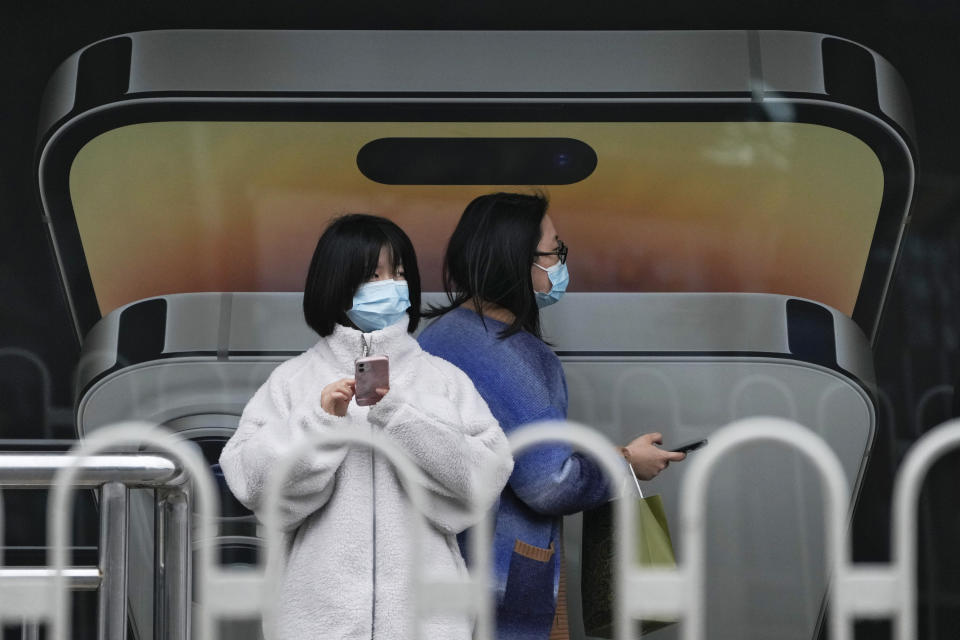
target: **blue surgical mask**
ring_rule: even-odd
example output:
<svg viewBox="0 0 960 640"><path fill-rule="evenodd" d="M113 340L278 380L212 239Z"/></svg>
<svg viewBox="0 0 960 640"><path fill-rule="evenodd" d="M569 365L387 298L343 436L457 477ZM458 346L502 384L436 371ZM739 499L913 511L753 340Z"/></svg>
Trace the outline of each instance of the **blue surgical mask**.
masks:
<svg viewBox="0 0 960 640"><path fill-rule="evenodd" d="M565 263L558 262L547 269L536 263L533 264L547 273L550 282L552 286L549 292L535 292L536 302L539 308L542 308L553 304L562 298L569 282L569 274Z"/></svg>
<svg viewBox="0 0 960 640"><path fill-rule="evenodd" d="M360 286L353 297L353 307L346 312L348 317L361 331L368 332L383 329L400 321L406 317L406 312L410 305L408 283L403 280L383 280L366 283Z"/></svg>

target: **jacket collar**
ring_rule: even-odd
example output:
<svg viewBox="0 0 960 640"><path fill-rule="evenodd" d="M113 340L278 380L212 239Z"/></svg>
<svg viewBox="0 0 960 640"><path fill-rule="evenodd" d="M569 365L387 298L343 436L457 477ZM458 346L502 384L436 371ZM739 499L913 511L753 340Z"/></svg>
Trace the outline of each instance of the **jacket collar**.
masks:
<svg viewBox="0 0 960 640"><path fill-rule="evenodd" d="M363 355L364 340L369 348L368 355L387 355L390 359L391 370L403 367L408 360L420 350L417 341L407 333L408 318L404 317L401 321L383 329L365 333L356 329L337 324L332 334L320 340L312 349L323 358L331 358L337 367L352 372L355 360Z"/></svg>

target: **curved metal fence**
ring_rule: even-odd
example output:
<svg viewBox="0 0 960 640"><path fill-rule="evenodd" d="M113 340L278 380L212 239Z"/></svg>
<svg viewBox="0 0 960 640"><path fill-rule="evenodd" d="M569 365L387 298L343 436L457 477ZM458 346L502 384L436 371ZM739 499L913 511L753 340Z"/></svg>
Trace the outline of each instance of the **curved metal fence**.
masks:
<svg viewBox="0 0 960 640"><path fill-rule="evenodd" d="M99 430L66 454L0 454L0 487L51 486L48 521L51 540L47 567L0 568L0 623L48 624L53 640L70 638L70 590L98 590L99 637L113 640L126 638L128 493L131 487L150 487L157 493L155 639L217 639L219 622L261 616L268 630L272 626L280 555L284 541L278 506L286 477L304 450L332 444L370 447L391 463L408 494L415 516L409 531L414 635L422 638L419 621L438 613L465 615L476 621L475 639L490 640L494 637L490 583L491 515L477 513L473 504L476 535L471 536L472 564L469 578L435 581L424 575L419 541L427 526L422 471L383 434L314 434L279 465L268 486L263 529L267 553L263 566L224 569L215 559L213 529L219 501L208 467L195 448L157 426L139 422L117 424ZM912 447L896 479L890 564L853 564L848 529L849 487L838 458L821 437L797 423L780 418L760 417L735 421L711 436L711 445L691 459L681 489L681 525L684 554L675 568L644 568L634 562L635 540L644 533L635 527L633 500L616 500L614 637L619 640L635 637L635 620L650 616L682 620L682 640L705 639L705 516L711 475L722 459L748 444L765 441L798 451L822 476L827 568L830 576L828 630L835 640L850 639L855 619L891 619L894 623L894 637L903 640L917 638L917 507L921 486L930 467L945 453L960 446L960 419L946 423L929 432ZM622 485L625 467L612 442L590 427L568 423L541 423L516 430L509 439L513 454L546 442L563 442L595 458L617 487ZM72 492L78 487L94 487L99 493L101 526L98 567L68 567L67 554ZM196 545L190 517L196 518ZM194 503L200 510L191 517Z"/></svg>

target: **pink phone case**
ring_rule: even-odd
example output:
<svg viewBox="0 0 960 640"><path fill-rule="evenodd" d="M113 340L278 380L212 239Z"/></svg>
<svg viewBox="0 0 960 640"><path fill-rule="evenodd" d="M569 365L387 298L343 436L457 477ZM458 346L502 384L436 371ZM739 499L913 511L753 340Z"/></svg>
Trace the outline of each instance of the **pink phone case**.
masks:
<svg viewBox="0 0 960 640"><path fill-rule="evenodd" d="M355 395L358 406L367 406L375 404L380 398L376 391L377 388L389 388L389 357L382 355L361 358L355 361Z"/></svg>

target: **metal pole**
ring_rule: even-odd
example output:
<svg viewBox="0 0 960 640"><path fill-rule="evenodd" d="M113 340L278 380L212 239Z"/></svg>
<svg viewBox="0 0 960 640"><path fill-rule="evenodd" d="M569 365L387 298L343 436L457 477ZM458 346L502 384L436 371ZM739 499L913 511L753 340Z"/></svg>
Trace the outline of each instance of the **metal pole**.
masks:
<svg viewBox="0 0 960 640"><path fill-rule="evenodd" d="M63 571L67 581L67 588L72 591L97 591L101 583L101 573L99 567L72 567ZM19 580L28 581L50 581L55 574L55 570L49 567L14 567L10 568L0 568L0 579L4 582Z"/></svg>
<svg viewBox="0 0 960 640"><path fill-rule="evenodd" d="M103 485L100 494L100 528L99 567L102 578L98 596L98 640L126 640L127 622L126 610L127 604L128 488L120 482L110 482Z"/></svg>
<svg viewBox="0 0 960 640"><path fill-rule="evenodd" d="M35 621L27 621L25 620L21 627L21 640L40 640L40 624Z"/></svg>
<svg viewBox="0 0 960 640"><path fill-rule="evenodd" d="M170 488L160 488L156 489L155 531L154 640L188 640L190 636L190 615L192 586L190 576L191 547L190 542L190 505L183 487Z"/></svg>
<svg viewBox="0 0 960 640"><path fill-rule="evenodd" d="M167 504L166 499L167 492L158 487L155 491L154 518L154 593L153 616L154 625L153 634L153 640L168 640L169 636L166 606L166 594L167 586L165 556L165 549L166 541L165 537Z"/></svg>
<svg viewBox="0 0 960 640"><path fill-rule="evenodd" d="M87 457L80 465L81 470L73 486L80 487L95 487L104 483L121 482L137 486L153 486L175 481L181 472L177 463L170 458L154 454L106 454ZM51 486L57 472L75 463L76 456L56 454L20 454L0 453L0 486L9 487Z"/></svg>

